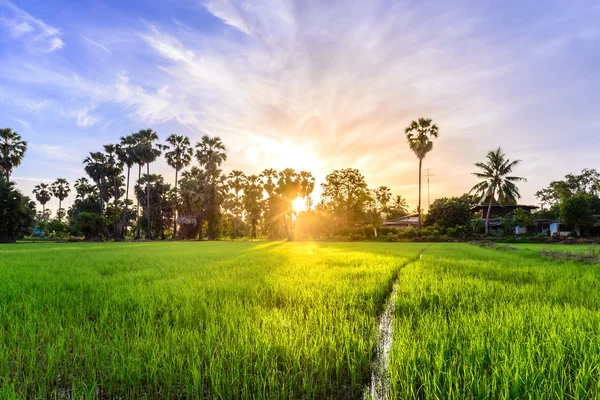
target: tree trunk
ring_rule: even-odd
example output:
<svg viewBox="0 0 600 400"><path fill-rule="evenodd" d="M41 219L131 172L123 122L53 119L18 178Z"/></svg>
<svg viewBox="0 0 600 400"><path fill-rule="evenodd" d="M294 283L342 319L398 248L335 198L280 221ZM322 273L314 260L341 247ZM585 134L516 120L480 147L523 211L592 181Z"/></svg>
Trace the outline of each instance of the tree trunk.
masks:
<svg viewBox="0 0 600 400"><path fill-rule="evenodd" d="M418 236L421 237L421 227L422 229L421 220L421 177L422 163L422 159L419 159L419 176L418 187L419 185L418 192L419 190L418 199L418 205L417 209L418 215Z"/></svg>
<svg viewBox="0 0 600 400"><path fill-rule="evenodd" d="M58 214L59 222L61 222L62 217L61 213L60 209L61 211L62 205L62 201L59 197L59 205Z"/></svg>
<svg viewBox="0 0 600 400"><path fill-rule="evenodd" d="M114 206L113 227L113 236L115 239L118 235L117 213L118 207L117 208L118 199L118 191L117 180L116 175L113 179L114 191L115 191L114 196Z"/></svg>
<svg viewBox="0 0 600 400"><path fill-rule="evenodd" d="M178 168L176 168L175 181L175 202L173 220L173 238L176 239L177 237L177 210L178 200L177 202L178 196L177 190L178 178Z"/></svg>
<svg viewBox="0 0 600 400"><path fill-rule="evenodd" d="M495 193L495 188L493 191L488 205L488 209L486 215L485 230L485 234L488 235L489 233L489 222L490 218L491 208Z"/></svg>
<svg viewBox="0 0 600 400"><path fill-rule="evenodd" d="M204 217L200 217L198 221L199 227L199 229L198 240L202 241L203 239L203 229Z"/></svg>
<svg viewBox="0 0 600 400"><path fill-rule="evenodd" d="M373 227L374 231L374 237L377 238L378 236L377 228L375 227Z"/></svg>
<svg viewBox="0 0 600 400"><path fill-rule="evenodd" d="M122 219L121 228L121 238L124 238L125 234L125 226L128 214L128 198L130 179L130 169L132 169L128 166L127 178L126 197Z"/></svg>
<svg viewBox="0 0 600 400"><path fill-rule="evenodd" d="M136 218L136 239L140 239L140 205L139 198L140 197L136 196L137 203ZM141 172L142 164L138 164L139 168L138 173L138 184L141 177Z"/></svg>
<svg viewBox="0 0 600 400"><path fill-rule="evenodd" d="M149 163L147 163L147 185L146 189L147 195L147 233L146 237L151 240L152 239L151 228L151 220L150 199L150 178L149 167Z"/></svg>

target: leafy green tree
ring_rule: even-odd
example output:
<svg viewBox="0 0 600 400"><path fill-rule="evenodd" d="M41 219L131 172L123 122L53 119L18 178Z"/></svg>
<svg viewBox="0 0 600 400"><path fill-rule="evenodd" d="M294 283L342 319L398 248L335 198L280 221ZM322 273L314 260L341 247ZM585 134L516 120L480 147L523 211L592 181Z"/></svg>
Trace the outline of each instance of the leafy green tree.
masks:
<svg viewBox="0 0 600 400"><path fill-rule="evenodd" d="M257 237L257 226L260 220L262 211L263 188L262 186L260 177L256 175L251 175L246 178L243 197L242 200L245 212L246 212L246 218L251 228L250 235L253 239Z"/></svg>
<svg viewBox="0 0 600 400"><path fill-rule="evenodd" d="M57 213L59 222L62 220L62 201L67 198L71 190L69 184L66 179L62 178L58 178L54 183L52 183L51 189L52 193L59 201L59 208Z"/></svg>
<svg viewBox="0 0 600 400"><path fill-rule="evenodd" d="M6 181L10 181L10 176L14 167L16 167L20 165L27 149L27 142L23 140L21 136L9 128L0 129L0 171L5 177Z"/></svg>
<svg viewBox="0 0 600 400"><path fill-rule="evenodd" d="M322 198L323 203L322 208L332 215L335 229L348 228L355 226L364 220L365 204L370 199L366 181L358 169L346 168L348 169L336 170L326 176L326 182L321 185L323 189Z"/></svg>
<svg viewBox="0 0 600 400"><path fill-rule="evenodd" d="M46 216L46 210L45 206L50 200L52 196L52 192L49 184L41 183L34 187L33 193L36 197L37 201L41 204L43 208L42 212L42 216Z"/></svg>
<svg viewBox="0 0 600 400"><path fill-rule="evenodd" d="M182 135L171 134L166 138L166 143L162 148L165 152L165 156L168 165L175 169L175 184L174 188L175 204L177 204L178 175L180 171L190 165L192 159L193 151L189 138ZM173 237L177 237L177 209L175 209L173 213Z"/></svg>
<svg viewBox="0 0 600 400"><path fill-rule="evenodd" d="M108 187L106 188L107 196L111 193L113 200L113 206L111 210L111 213L113 217L113 237L118 237L118 222L120 211L119 201L124 191L122 190L123 178L122 174L123 170L123 163L119 157L119 145L111 144L103 145L106 156L106 166L105 170Z"/></svg>
<svg viewBox="0 0 600 400"><path fill-rule="evenodd" d="M374 235L376 238L378 235L377 228L384 220L387 216L388 212L388 204L392 196L389 188L385 186L381 186L369 191L369 196L365 204L365 211L366 221L372 226Z"/></svg>
<svg viewBox="0 0 600 400"><path fill-rule="evenodd" d="M206 135L196 145L196 151L195 155L198 162L203 169L206 181L205 190L205 214L208 225L207 234L209 240L215 240L217 233L217 227L220 215L220 207L223 197L221 192L223 188L222 170L220 168L221 164L227 160L226 148L220 138Z"/></svg>
<svg viewBox="0 0 600 400"><path fill-rule="evenodd" d="M437 199L433 202L425 219L424 224L426 226L438 225L445 228L449 228L459 226L469 226L472 216L471 207L471 203L463 197L455 197L451 198L443 198Z"/></svg>
<svg viewBox="0 0 600 400"><path fill-rule="evenodd" d="M474 165L482 171L473 173L481 181L472 188L470 193L474 193L478 195L480 199L480 204L488 201L488 208L485 221L485 233L489 235L489 224L491 208L493 203L497 197L498 203L502 206L507 202L514 202L521 197L515 182L527 181L525 178L513 176L511 175L516 166L520 164L521 160L510 161L499 147L498 149L488 152L486 163L479 162Z"/></svg>
<svg viewBox="0 0 600 400"><path fill-rule="evenodd" d="M415 154L419 160L419 189L417 213L418 213L418 234L420 237L422 228L421 219L422 210L421 207L421 197L422 175L422 164L423 160L428 153L432 151L433 147L433 141L430 139L437 138L439 134L439 130L438 126L432 123L432 119L424 118L420 118L416 121L412 121L411 123L405 130L406 137L410 148Z"/></svg>
<svg viewBox="0 0 600 400"><path fill-rule="evenodd" d="M596 201L597 197L593 195L582 193L578 193L563 200L560 207L560 216L563 221L569 228L574 229L578 228L582 231L593 227L595 222L593 205Z"/></svg>
<svg viewBox="0 0 600 400"><path fill-rule="evenodd" d="M30 233L34 225L36 216L35 203L28 198L22 195L15 187L14 183L8 181L4 176L0 176L0 243L9 243L21 238L26 234Z"/></svg>

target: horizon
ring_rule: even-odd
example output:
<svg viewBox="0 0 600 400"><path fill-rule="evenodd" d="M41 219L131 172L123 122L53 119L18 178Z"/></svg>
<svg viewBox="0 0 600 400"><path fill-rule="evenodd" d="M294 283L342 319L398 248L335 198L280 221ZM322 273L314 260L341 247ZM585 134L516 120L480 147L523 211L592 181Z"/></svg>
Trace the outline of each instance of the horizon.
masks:
<svg viewBox="0 0 600 400"><path fill-rule="evenodd" d="M82 162L87 154L142 128L154 128L162 142L171 132L188 136L194 144L203 135L219 136L227 147L228 161L222 166L225 172L237 169L254 174L266 168L308 170L317 180L313 197L318 196L326 175L338 168L358 168L371 188L383 185L407 199L411 210L417 207L418 161L407 145L403 130L414 118L429 117L440 127L440 135L422 167L432 169L431 199L463 195L476 183L474 162L483 161L487 152L500 146L511 160L523 160L515 173L529 180L521 185L522 203L538 205L533 193L569 173L595 167L595 149L600 143L598 54L600 5L592 1L514 4L463 2L459 4L374 1L297 4L277 0L251 2L208 1L163 4L157 1L116 2L0 1L0 91L0 125L15 130L30 144L22 164L12 172L20 190L29 197L35 184L66 178L71 184L85 174ZM175 174L162 157L151 169L172 183ZM427 203L426 178L423 189L423 209ZM73 192L62 205L67 208L75 197ZM54 198L47 207L57 210Z"/></svg>

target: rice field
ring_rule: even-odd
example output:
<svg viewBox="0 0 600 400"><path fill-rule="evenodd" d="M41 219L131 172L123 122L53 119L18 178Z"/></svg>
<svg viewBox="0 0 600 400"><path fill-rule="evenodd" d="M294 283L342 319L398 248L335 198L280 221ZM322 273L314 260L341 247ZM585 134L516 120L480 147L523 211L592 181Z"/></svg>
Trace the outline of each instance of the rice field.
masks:
<svg viewBox="0 0 600 400"><path fill-rule="evenodd" d="M397 278L389 369L391 398L592 398L600 396L600 293L600 268L597 264L541 258L530 248L507 251L479 248L468 244L215 242L163 243L128 243L23 244L0 246L0 398L150 398L252 398L361 399L368 387L376 345L378 320Z"/></svg>

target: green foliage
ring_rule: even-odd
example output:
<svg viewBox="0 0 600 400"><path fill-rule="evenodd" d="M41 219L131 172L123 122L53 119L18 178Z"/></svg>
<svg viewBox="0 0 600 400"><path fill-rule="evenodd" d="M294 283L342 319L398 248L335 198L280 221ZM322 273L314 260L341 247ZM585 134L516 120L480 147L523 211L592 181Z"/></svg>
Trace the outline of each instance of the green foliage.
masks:
<svg viewBox="0 0 600 400"><path fill-rule="evenodd" d="M16 189L14 184L6 180L4 176L0 176L0 243L13 242L23 237L27 234L30 234L34 225L36 213L35 205L28 197L24 196Z"/></svg>
<svg viewBox="0 0 600 400"><path fill-rule="evenodd" d="M589 195L582 193L578 193L563 200L560 207L560 214L561 218L568 227L572 229L575 228L586 229L592 227L595 223L593 206L594 207L597 201L597 197L593 195Z"/></svg>
<svg viewBox="0 0 600 400"><path fill-rule="evenodd" d="M418 231L414 227L410 226L405 230L403 232L403 236L408 239L413 239L418 236Z"/></svg>
<svg viewBox="0 0 600 400"><path fill-rule="evenodd" d="M105 229L108 222L105 217L98 214L85 212L80 212L77 216L75 220L75 229L83 234L86 240L98 240L103 238Z"/></svg>
<svg viewBox="0 0 600 400"><path fill-rule="evenodd" d="M454 227L460 225L467 225L470 223L472 215L471 210L471 200L463 197L454 197L452 198L445 198L437 199L433 202L425 219L424 226L430 226L435 224L447 228Z"/></svg>
<svg viewBox="0 0 600 400"><path fill-rule="evenodd" d="M337 229L344 227L352 227L362 222L364 218L365 205L370 199L365 179L358 169L347 169L337 170L326 176L326 183L321 184L323 189L322 198L323 204L322 208L330 213L334 219L334 223Z"/></svg>

